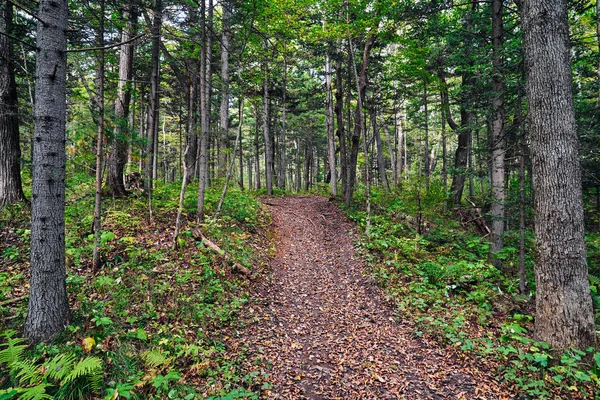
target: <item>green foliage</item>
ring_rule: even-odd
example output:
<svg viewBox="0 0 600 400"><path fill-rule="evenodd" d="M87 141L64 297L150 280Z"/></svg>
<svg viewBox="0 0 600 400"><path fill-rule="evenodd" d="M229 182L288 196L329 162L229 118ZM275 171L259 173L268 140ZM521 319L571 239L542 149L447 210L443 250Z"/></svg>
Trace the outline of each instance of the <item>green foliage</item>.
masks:
<svg viewBox="0 0 600 400"><path fill-rule="evenodd" d="M0 344L0 365L7 373L7 380L2 382L5 387L0 393L0 395L13 396L18 394L20 399L79 399L94 394L100 393L103 382L103 362L97 357L87 357L77 360L75 353L60 353L48 358L30 357L26 350L25 339L17 338L14 331L8 331L1 334L6 342Z"/></svg>
<svg viewBox="0 0 600 400"><path fill-rule="evenodd" d="M373 225L370 235L361 238L359 246L370 266L372 274L400 310L413 316L416 322L415 335L425 335L475 355L499 361L503 378L520 392L532 398L551 398L557 393L572 393L576 391L588 396L599 387L598 366L586 365L583 361L594 357L595 362L600 361L600 353L583 355L575 350L558 357L547 344L534 342L528 332L532 325L533 317L519 312L523 304L522 295L517 294L516 277L518 261L515 246L518 236L513 232L506 232L507 247L500 255L508 269L500 271L488 262L489 242L457 225L454 221L434 211L444 208L444 197L435 195L433 200L423 201L427 196L424 191L420 207L415 205L418 183L409 183L408 190L389 195L375 189L372 198L375 212L372 218ZM363 210L349 208L347 214L361 226L365 223ZM597 300L596 293L600 287L600 280L591 274L592 294ZM532 281L532 261L527 258L528 275ZM530 249L533 245L532 235L528 234L526 242ZM422 234L418 234L420 223Z"/></svg>

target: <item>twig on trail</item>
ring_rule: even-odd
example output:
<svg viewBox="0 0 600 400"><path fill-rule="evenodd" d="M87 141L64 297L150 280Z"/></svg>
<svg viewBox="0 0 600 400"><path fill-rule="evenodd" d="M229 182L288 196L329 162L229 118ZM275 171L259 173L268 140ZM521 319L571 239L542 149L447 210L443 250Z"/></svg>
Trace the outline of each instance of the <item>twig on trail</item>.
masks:
<svg viewBox="0 0 600 400"><path fill-rule="evenodd" d="M294 215L301 219L303 219L305 218L310 221L312 225L316 228L317 228L315 224L310 218L301 216L300 215L295 213L291 211L288 211L286 212Z"/></svg>
<svg viewBox="0 0 600 400"><path fill-rule="evenodd" d="M281 205L279 204L272 203L264 201L262 201L262 203L268 205L272 206L276 206L281 207Z"/></svg>
<svg viewBox="0 0 600 400"><path fill-rule="evenodd" d="M0 307L13 304L25 299L29 297L29 295L25 295L18 297L2 301L1 303L0 301Z"/></svg>
<svg viewBox="0 0 600 400"><path fill-rule="evenodd" d="M229 255L216 244L209 239L205 237L200 229L197 228L192 231L193 236L202 240L204 245L209 249L215 252L224 259L233 263L234 268L236 269L244 275L248 276L251 273L249 269L231 259Z"/></svg>
<svg viewBox="0 0 600 400"><path fill-rule="evenodd" d="M325 215L324 214L320 214L321 216L324 220L325 221L327 221Z"/></svg>

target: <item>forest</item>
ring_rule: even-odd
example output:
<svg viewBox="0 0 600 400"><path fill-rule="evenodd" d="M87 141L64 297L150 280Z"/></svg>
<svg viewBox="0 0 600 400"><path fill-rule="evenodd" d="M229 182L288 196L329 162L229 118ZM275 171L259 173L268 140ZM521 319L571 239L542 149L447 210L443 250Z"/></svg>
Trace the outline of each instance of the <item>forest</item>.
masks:
<svg viewBox="0 0 600 400"><path fill-rule="evenodd" d="M510 399L600 399L600 2L587 0L0 0L0 400L17 399Z"/></svg>

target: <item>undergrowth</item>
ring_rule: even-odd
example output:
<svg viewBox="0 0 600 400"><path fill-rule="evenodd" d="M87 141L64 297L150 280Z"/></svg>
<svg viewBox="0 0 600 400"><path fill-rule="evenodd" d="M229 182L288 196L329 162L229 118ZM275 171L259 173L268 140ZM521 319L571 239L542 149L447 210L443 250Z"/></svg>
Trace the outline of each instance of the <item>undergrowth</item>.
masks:
<svg viewBox="0 0 600 400"><path fill-rule="evenodd" d="M526 233L526 270L528 293L518 294L518 232L508 231L505 237L505 248L499 256L502 261L501 269L495 268L488 260L489 240L475 232L471 224L460 224L445 204L446 196L439 182L432 181L428 194L422 182L411 180L403 185L402 189L389 194L374 187L371 197L373 212L369 237L364 234L358 244L363 257L370 267L370 272L385 291L401 319L410 314L410 321L414 322L416 336L426 336L475 359L498 371L507 386L524 398L600 398L596 392L600 385L600 354L590 347L587 352L569 351L559 355L545 343L535 342L532 338L535 285L533 273L533 255L534 238L531 230ZM364 230L366 222L365 209L355 206L345 210L348 216ZM596 235L588 237L590 259L598 258L600 253L600 238ZM600 282L591 269L592 291L597 302ZM358 191L359 204L364 204L363 193Z"/></svg>
<svg viewBox="0 0 600 400"><path fill-rule="evenodd" d="M171 249L172 238L179 188L179 183L157 184L153 200L154 218L149 219L148 200L140 193L133 193L127 198L106 198L104 202L102 242L102 267L98 270L91 269L92 246L93 180L83 173L72 177L67 188L66 222L67 284L72 314L70 324L64 332L50 343L27 348L14 334L22 329L27 307L29 243L29 219L27 206L18 205L0 213L0 254L2 261L0 276L0 349L19 348L17 361L0 357L0 399L80 398L133 399L161 398L180 399L205 398L256 398L257 394L248 389L248 379L239 368L243 354L227 355L222 338L235 323L237 314L248 299L248 277L237 275L232 266L233 260L255 273L263 267L264 227L269 223L254 195L232 187L222 207L221 217L214 222L211 217L220 197L221 189L218 184L206 194L207 221L198 227L195 222L196 185L189 186L185 202L184 221L177 249ZM95 363L88 373L68 382L52 372L58 359L75 369L82 363ZM199 227L204 235L223 249L229 258L208 249L192 231Z"/></svg>

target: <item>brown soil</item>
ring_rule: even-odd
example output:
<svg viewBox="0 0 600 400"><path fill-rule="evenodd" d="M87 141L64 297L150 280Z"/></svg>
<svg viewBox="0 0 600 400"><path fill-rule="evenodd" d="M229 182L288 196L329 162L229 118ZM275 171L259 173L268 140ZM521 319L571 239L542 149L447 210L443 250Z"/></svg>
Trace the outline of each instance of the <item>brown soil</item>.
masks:
<svg viewBox="0 0 600 400"><path fill-rule="evenodd" d="M489 371L481 371L471 359L417 337L409 315L397 315L382 293L364 272L364 265L356 254L353 244L353 226L333 203L322 197L270 198L264 202L272 216L277 255L271 260L272 282L260 291L261 303L249 305L245 313L253 317L253 322L235 340L248 345L248 367L266 373L273 388L262 392L263 398L308 399L487 399L507 398Z"/></svg>

